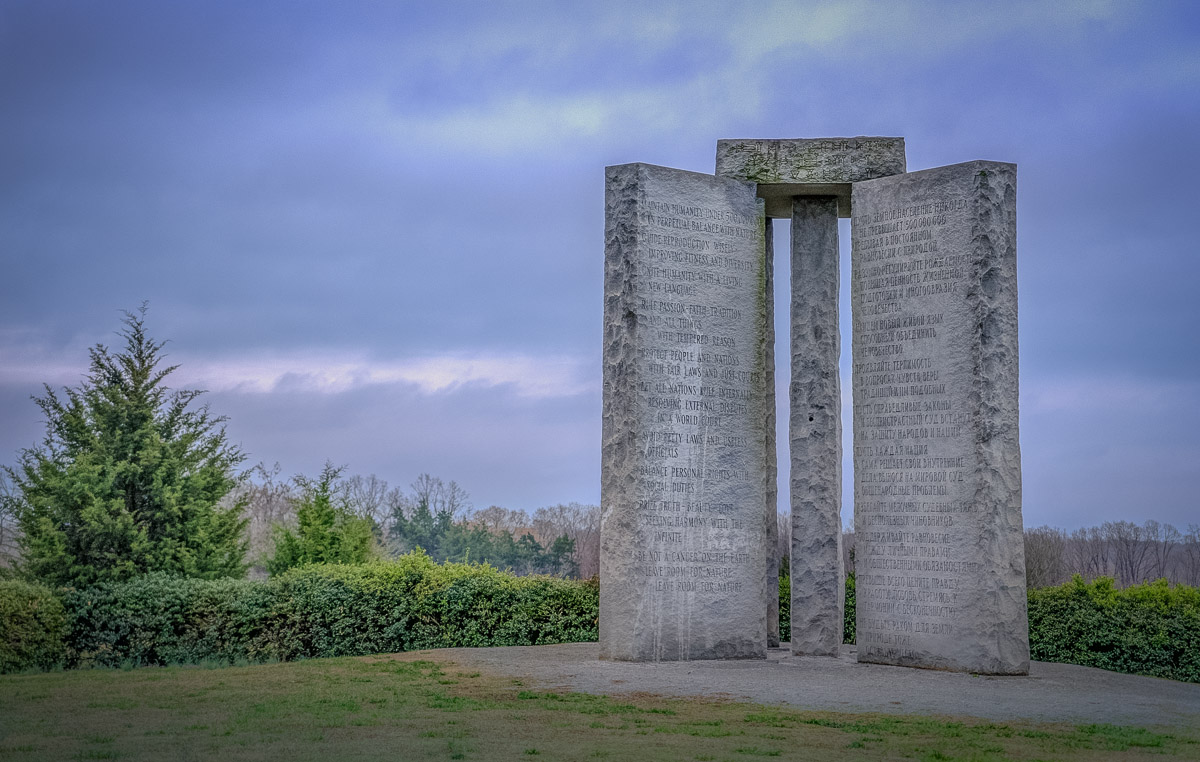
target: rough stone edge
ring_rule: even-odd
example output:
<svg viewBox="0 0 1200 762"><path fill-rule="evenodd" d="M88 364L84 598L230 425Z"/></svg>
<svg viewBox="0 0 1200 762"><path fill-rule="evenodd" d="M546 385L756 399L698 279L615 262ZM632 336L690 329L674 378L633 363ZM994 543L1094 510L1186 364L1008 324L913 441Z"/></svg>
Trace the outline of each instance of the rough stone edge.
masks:
<svg viewBox="0 0 1200 762"><path fill-rule="evenodd" d="M637 266L632 257L638 242L636 212L643 185L644 167L638 163L605 167L605 228L604 303L602 373L602 417L599 632L600 659L627 659L632 657L612 629L614 624L604 616L606 580L612 579L612 572L605 572L611 557L605 550L606 539L612 536L605 526L616 518L613 513L615 502L635 488L636 476L636 427L637 367L634 340L637 322L636 299ZM631 207L632 212L617 215L614 210Z"/></svg>
<svg viewBox="0 0 1200 762"><path fill-rule="evenodd" d="M996 630L997 650L1002 656L992 673L1025 675L1029 672L1028 618L1022 509L1022 482L1019 431L1019 356L1016 242L1016 164L979 161L967 163L979 166L974 178L971 243L973 275L967 298L980 332L972 347L974 380L972 398L979 414L975 444L981 471L975 504L989 507L992 513L988 527L996 533L980 539L993 546L983 551L984 557L1009 559L1008 568L994 568L989 586L995 593L995 622L1009 625Z"/></svg>

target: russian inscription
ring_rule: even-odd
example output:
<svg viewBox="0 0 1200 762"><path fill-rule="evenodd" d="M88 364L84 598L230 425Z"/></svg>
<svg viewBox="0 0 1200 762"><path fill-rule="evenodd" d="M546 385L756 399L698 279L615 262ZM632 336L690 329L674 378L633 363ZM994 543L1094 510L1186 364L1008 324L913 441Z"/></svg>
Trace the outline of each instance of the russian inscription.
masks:
<svg viewBox="0 0 1200 762"><path fill-rule="evenodd" d="M852 241L854 480L857 543L858 659L864 661L1004 674L1028 672L1028 650L1020 505L1020 467L1017 425L1017 365L1015 250L1015 166L990 162L973 162L862 183L854 187Z"/></svg>
<svg viewBox="0 0 1200 762"><path fill-rule="evenodd" d="M764 365L765 333L763 212L750 184L643 164L608 167L606 182L606 254L600 635L602 659L651 660L764 657L767 624L761 594L765 576L764 496Z"/></svg>

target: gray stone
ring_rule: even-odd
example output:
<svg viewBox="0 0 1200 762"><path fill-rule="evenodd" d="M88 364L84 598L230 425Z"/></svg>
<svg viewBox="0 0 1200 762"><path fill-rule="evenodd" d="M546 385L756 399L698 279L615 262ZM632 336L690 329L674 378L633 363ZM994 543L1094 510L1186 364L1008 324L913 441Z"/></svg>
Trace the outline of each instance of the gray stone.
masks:
<svg viewBox="0 0 1200 762"><path fill-rule="evenodd" d="M600 656L605 659L648 661L766 657L767 629L763 593L767 578L765 526L766 421L765 367L767 328L766 270L763 208L750 183L643 164L626 164L606 169L605 280L601 497Z"/></svg>
<svg viewBox="0 0 1200 762"><path fill-rule="evenodd" d="M777 454L775 382L774 265L773 231L770 218L765 220L766 322L766 339L763 381L763 393L765 397L765 432L766 436L765 469L765 507L767 575L764 593L766 600L767 622L767 645L772 648L780 646L779 577L778 468Z"/></svg>
<svg viewBox="0 0 1200 762"><path fill-rule="evenodd" d="M976 161L854 184L852 250L853 362L857 626L858 661L994 674L1027 674L1029 659L1021 506L1021 476L1018 425L1018 358L1016 252L1016 165Z"/></svg>
<svg viewBox="0 0 1200 762"><path fill-rule="evenodd" d="M860 137L849 138L780 139L772 140L725 139L717 141L716 174L757 183L757 194L766 201L766 215L775 218L790 218L792 197L809 195L838 197L839 217L849 217L851 213L851 183L903 173L906 169L905 146L903 137Z"/></svg>
<svg viewBox="0 0 1200 762"><path fill-rule="evenodd" d="M837 656L843 637L842 593L844 582L841 554L841 398L839 374L840 340L838 304L839 288L839 252L837 199L831 196L795 198L791 229L791 259L792 263L790 425L791 573L791 649L794 654Z"/></svg>

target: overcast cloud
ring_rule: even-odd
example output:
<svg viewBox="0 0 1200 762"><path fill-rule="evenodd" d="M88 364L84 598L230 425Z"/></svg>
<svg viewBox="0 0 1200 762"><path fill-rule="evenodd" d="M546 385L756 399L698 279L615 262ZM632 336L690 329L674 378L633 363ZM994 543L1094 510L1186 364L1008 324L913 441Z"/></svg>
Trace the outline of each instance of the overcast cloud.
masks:
<svg viewBox="0 0 1200 762"><path fill-rule="evenodd" d="M200 387L251 458L312 474L327 458L403 486L423 471L460 482L477 504L522 508L599 498L600 344L604 165L641 161L710 173L718 138L904 135L910 170L982 158L1017 162L1025 523L1073 527L1113 519L1200 522L1194 484L1200 471L1199 255L1193 223L1200 205L1200 7L1190 2L899 2L577 3L65 2L4 0L0 14L0 463L41 439L39 411L29 399L41 386L79 383L91 344L114 342L122 310L150 300L149 329L169 343L175 385ZM786 257L781 257L777 303L786 327Z"/></svg>

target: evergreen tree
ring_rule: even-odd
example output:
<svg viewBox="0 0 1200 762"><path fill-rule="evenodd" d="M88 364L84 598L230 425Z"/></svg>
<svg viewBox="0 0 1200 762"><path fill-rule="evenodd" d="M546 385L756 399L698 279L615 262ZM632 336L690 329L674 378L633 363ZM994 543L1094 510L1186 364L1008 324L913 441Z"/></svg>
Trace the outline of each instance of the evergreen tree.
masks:
<svg viewBox="0 0 1200 762"><path fill-rule="evenodd" d="M315 563L358 564L369 559L374 538L373 523L368 519L357 516L352 512L344 495L337 488L341 469L327 462L319 478L315 482L302 476L295 478L301 493L296 509L297 527L295 531L277 526L275 553L267 563L267 571L273 575L293 567Z"/></svg>
<svg viewBox="0 0 1200 762"><path fill-rule="evenodd" d="M541 573L544 561L544 548L530 533L526 532L516 541L516 557L512 566L513 571L521 575L527 575Z"/></svg>
<svg viewBox="0 0 1200 762"><path fill-rule="evenodd" d="M25 575L49 584L82 586L99 582L123 580L145 572L164 571L193 577L210 578L244 575L245 544L240 503L221 509L217 502L237 484L235 469L245 456L225 439L224 417L211 415L207 406L192 407L201 390L171 391L163 382L178 366L160 367L164 342L155 342L144 331L145 303L137 314L125 313L122 335L126 349L113 355L103 344L90 349L90 372L80 387L63 389L61 396L47 385L44 396L34 398L47 419L43 445L22 450L16 468L5 468L17 490L21 551L18 567Z"/></svg>
<svg viewBox="0 0 1200 762"><path fill-rule="evenodd" d="M551 574L568 578L572 578L578 575L578 564L574 559L576 545L575 541L566 534L557 536L548 549L546 555L545 573Z"/></svg>
<svg viewBox="0 0 1200 762"><path fill-rule="evenodd" d="M391 539L404 553L420 547L435 560L442 561L446 559L442 551L446 536L451 532L454 525L453 517L450 511L446 509L434 510L426 497L419 495L407 516L401 505L396 507L393 516L393 522L390 534Z"/></svg>

